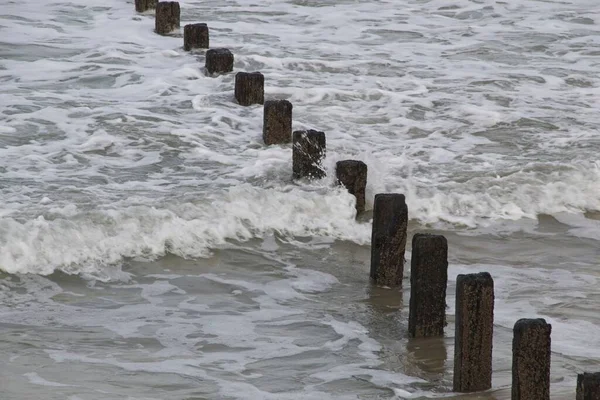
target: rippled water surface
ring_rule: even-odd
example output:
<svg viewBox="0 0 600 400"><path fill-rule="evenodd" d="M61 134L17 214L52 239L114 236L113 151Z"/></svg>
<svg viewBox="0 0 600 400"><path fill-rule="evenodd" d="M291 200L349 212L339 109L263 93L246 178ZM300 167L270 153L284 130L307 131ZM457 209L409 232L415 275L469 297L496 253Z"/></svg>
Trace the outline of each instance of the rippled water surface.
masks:
<svg viewBox="0 0 600 400"><path fill-rule="evenodd" d="M359 1L182 1L182 24L205 21L210 27L211 47L227 47L235 54L235 71L262 71L267 99L289 99L294 105L294 129L316 128L327 133L327 178L315 183L291 182L291 147L262 144L262 106L241 107L233 101L233 74L209 78L203 73L204 51L183 52L181 31L163 37L155 34L153 13L135 14L133 3L122 0L22 1L5 1L0 12L0 258L0 350L2 399L402 399L407 398L510 399L512 325L520 317L542 317L552 324L552 399L574 399L576 373L600 371L599 263L600 253L600 5L595 1ZM334 185L335 161L352 158L368 163L367 208L376 192L405 193L411 220L408 232L442 232L449 241L448 325L444 339L408 340L409 251L403 291L379 288L368 283L371 224L369 211L356 221L353 197ZM451 392L454 345L454 289L457 274L489 270L495 280L494 388L484 394L460 395Z"/></svg>

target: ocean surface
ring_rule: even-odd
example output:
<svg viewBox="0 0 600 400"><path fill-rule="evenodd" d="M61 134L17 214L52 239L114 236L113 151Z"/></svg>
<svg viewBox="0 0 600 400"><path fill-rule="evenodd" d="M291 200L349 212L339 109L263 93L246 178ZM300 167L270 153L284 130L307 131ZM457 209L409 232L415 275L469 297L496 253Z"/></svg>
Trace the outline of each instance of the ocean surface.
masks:
<svg viewBox="0 0 600 400"><path fill-rule="evenodd" d="M227 47L235 54L235 71L261 71L266 77L266 99L289 99L293 104L294 130L311 128L327 132L327 178L311 183L291 181L291 146L265 146L262 142L262 106L241 107L233 99L234 74L208 78L204 73L204 51L183 52L182 29L169 36L155 35L153 13L136 14L132 0L2 1L0 10L0 396L3 400L40 399L190 400L510 399L512 328L517 319L542 317L552 324L552 399L574 399L577 373L600 371L600 4L597 0L389 0L225 0L181 2L181 23L207 22L212 47ZM452 393L456 275L488 270L496 281L493 390L471 396ZM407 336L411 236L418 231L444 234L449 242L448 323L444 338L410 341ZM382 192L405 193L410 219L403 290L376 287L368 281L372 198ZM356 220L353 197L334 184L334 163L347 158L368 163L367 212Z"/></svg>

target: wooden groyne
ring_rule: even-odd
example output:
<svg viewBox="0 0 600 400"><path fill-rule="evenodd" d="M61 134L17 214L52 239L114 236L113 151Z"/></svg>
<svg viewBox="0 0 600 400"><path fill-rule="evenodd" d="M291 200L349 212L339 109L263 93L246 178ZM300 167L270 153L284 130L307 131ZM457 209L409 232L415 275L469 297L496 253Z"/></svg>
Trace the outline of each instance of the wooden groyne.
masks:
<svg viewBox="0 0 600 400"><path fill-rule="evenodd" d="M301 131L294 131L292 139L293 144L292 155L293 179L322 179L326 174L324 167L323 169L322 163L326 153L326 140L325 133L315 130L310 129Z"/></svg>
<svg viewBox="0 0 600 400"><path fill-rule="evenodd" d="M180 6L178 2L172 1L165 1L156 3L155 26L155 31L157 34L164 35L168 34L180 27Z"/></svg>
<svg viewBox="0 0 600 400"><path fill-rule="evenodd" d="M265 79L263 74L259 72L238 72L235 76L235 82L234 95L239 105L248 106L258 104L264 104L264 85Z"/></svg>
<svg viewBox="0 0 600 400"><path fill-rule="evenodd" d="M209 29L206 23L196 23L194 24L188 24L184 26L184 44L183 46L185 51L190 51L194 49L209 49Z"/></svg>
<svg viewBox="0 0 600 400"><path fill-rule="evenodd" d="M490 390L492 386L493 336L494 328L494 280L489 272L458 275L456 283L455 342L453 388L454 392L476 392ZM232 95L239 105L247 107L263 105L263 128L262 137L265 145L292 145L292 180L311 180L325 178L326 172L323 163L326 153L326 134L316 129L293 130L292 103L287 100L265 99L265 76L260 72L237 71ZM446 292L448 276L448 242L443 235L415 233L412 239L410 287L410 299L407 336L411 338L443 338L446 324ZM370 272L370 280L375 285L401 289L403 284L409 213L404 194L399 193L377 193L373 199L373 211ZM552 326L543 319L522 319L516 321L513 331L511 400L550 400L551 339ZM234 55L228 48L209 48L209 29L206 23L187 24L183 31L184 51L208 49L205 54L205 70L210 77L234 72ZM359 160L341 160L336 163L336 182L356 198L355 206L357 215L366 209L367 164ZM135 0L135 10L142 13L155 9L155 33L166 36L180 28L180 4L172 1ZM600 373L583 373L577 376L576 400L600 400Z"/></svg>
<svg viewBox="0 0 600 400"><path fill-rule="evenodd" d="M336 162L336 176L338 183L346 188L350 194L354 195L356 199L355 207L357 212L357 215L365 210L366 200L366 189L368 168L364 162L357 160L344 160Z"/></svg>
<svg viewBox="0 0 600 400"><path fill-rule="evenodd" d="M264 102L263 117L263 140L266 145L282 145L290 143L292 139L292 117L293 105L287 100L268 100Z"/></svg>
<svg viewBox="0 0 600 400"><path fill-rule="evenodd" d="M486 390L492 388L492 360L494 309L494 281L490 274L486 272L472 274L458 275L456 285L455 345L453 390L459 392L473 392Z"/></svg>
<svg viewBox="0 0 600 400"><path fill-rule="evenodd" d="M406 204L404 195L392 193L386 194L375 195L374 201L371 246L371 257L370 276L373 282L378 285L392 287L401 287L404 273L404 257L407 238L408 214L408 208Z"/></svg>

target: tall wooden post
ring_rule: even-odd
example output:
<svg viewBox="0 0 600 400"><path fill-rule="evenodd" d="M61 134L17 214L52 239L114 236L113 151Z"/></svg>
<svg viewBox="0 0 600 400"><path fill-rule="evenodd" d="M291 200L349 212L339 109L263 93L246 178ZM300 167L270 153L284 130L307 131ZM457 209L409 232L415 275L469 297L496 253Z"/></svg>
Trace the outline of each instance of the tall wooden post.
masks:
<svg viewBox="0 0 600 400"><path fill-rule="evenodd" d="M370 276L374 283L381 286L396 287L402 286L404 267L404 258L407 236L408 214L408 208L403 194L388 193L375 195L374 202L373 215Z"/></svg>
<svg viewBox="0 0 600 400"><path fill-rule="evenodd" d="M490 389L492 385L492 356L494 312L494 283L490 274L485 272L474 274L458 275L456 287L455 347L454 362L454 392L472 392Z"/></svg>
<svg viewBox="0 0 600 400"><path fill-rule="evenodd" d="M446 296L448 261L447 262L448 247L446 238L440 235L422 234L414 234L412 244L411 277L411 292L409 308L409 336L415 337L443 336L446 321L445 311L446 307Z"/></svg>

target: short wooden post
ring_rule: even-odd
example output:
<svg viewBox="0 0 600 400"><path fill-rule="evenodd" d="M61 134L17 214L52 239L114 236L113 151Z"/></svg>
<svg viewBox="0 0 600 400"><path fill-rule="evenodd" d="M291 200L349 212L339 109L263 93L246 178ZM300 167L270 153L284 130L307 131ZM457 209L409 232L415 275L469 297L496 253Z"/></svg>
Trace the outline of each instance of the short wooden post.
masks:
<svg viewBox="0 0 600 400"><path fill-rule="evenodd" d="M235 77L235 97L239 104L245 106L249 106L255 104L264 104L264 77L262 73L258 72L253 72L249 73L245 72L238 72Z"/></svg>
<svg viewBox="0 0 600 400"><path fill-rule="evenodd" d="M367 166L364 162L355 160L344 160L336 162L336 174L338 182L346 188L348 192L356 197L356 206L357 214L363 212L365 209L365 194L367 179Z"/></svg>
<svg viewBox="0 0 600 400"><path fill-rule="evenodd" d="M184 50L187 51L198 48L209 48L209 30L207 24L203 23L197 23L193 24L188 24L184 26Z"/></svg>
<svg viewBox="0 0 600 400"><path fill-rule="evenodd" d="M223 48L218 48L216 49L211 49L206 52L206 56L205 67L206 71L209 75L216 74L221 74L233 71L234 57L230 50Z"/></svg>
<svg viewBox="0 0 600 400"><path fill-rule="evenodd" d="M412 242L411 281L411 289L409 309L409 336L417 337L443 336L446 323L446 295L448 263L447 259L448 247L446 238L440 235L424 234L414 234Z"/></svg>
<svg viewBox="0 0 600 400"><path fill-rule="evenodd" d="M293 144L292 155L293 179L299 179L303 178L312 179L320 179L324 177L326 173L322 166L322 161L325 156L326 150L326 142L325 133L310 129L312 130L296 131L293 132Z"/></svg>
<svg viewBox="0 0 600 400"><path fill-rule="evenodd" d="M456 306L454 372L454 381L453 390L457 392L472 392L490 389L492 385L492 357L494 310L494 283L490 274L485 272L474 274L458 275L456 287Z"/></svg>
<svg viewBox="0 0 600 400"><path fill-rule="evenodd" d="M404 258L407 236L408 214L408 208L403 194L387 193L385 194L376 194L374 200L372 231L370 276L374 283L381 286L396 287L402 286L404 267Z"/></svg>
<svg viewBox="0 0 600 400"><path fill-rule="evenodd" d="M600 373L584 373L582 374L578 374L577 381L577 385L576 400L600 400Z"/></svg>
<svg viewBox="0 0 600 400"><path fill-rule="evenodd" d="M545 319L520 319L515 323L513 331L512 392L511 400L549 400L551 349L551 325L546 323Z"/></svg>
<svg viewBox="0 0 600 400"><path fill-rule="evenodd" d="M292 114L293 106L288 100L269 100L264 102L263 133L263 140L266 145L281 144L291 143L292 138Z"/></svg>
<svg viewBox="0 0 600 400"><path fill-rule="evenodd" d="M178 2L172 1L165 1L156 3L155 28L155 32L158 34L165 35L180 27L180 6Z"/></svg>
<svg viewBox="0 0 600 400"><path fill-rule="evenodd" d="M136 12L143 12L147 11L151 9L155 9L156 7L157 0L135 0L135 6Z"/></svg>

